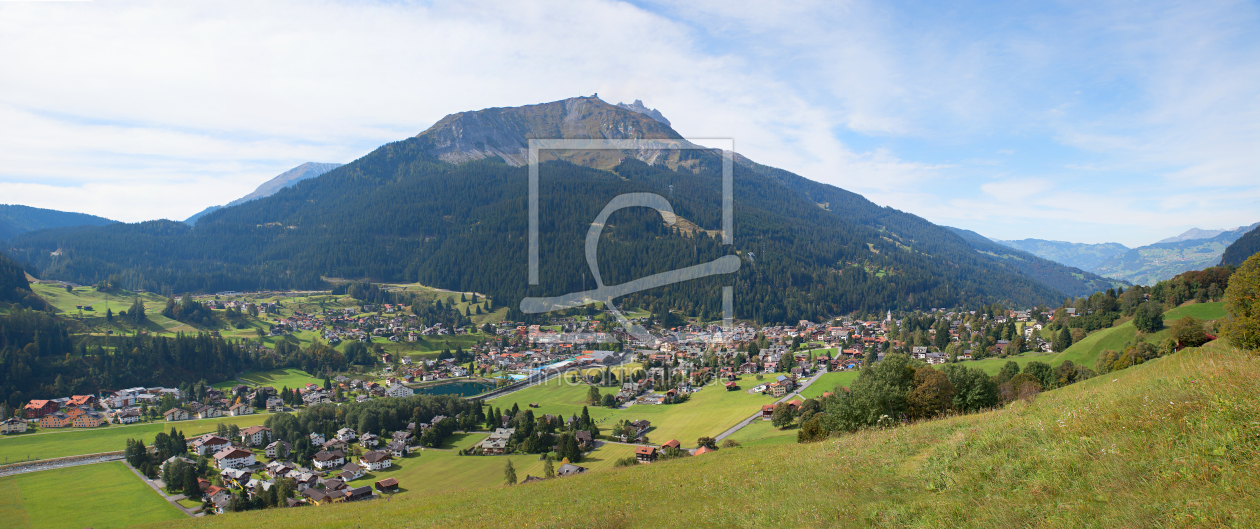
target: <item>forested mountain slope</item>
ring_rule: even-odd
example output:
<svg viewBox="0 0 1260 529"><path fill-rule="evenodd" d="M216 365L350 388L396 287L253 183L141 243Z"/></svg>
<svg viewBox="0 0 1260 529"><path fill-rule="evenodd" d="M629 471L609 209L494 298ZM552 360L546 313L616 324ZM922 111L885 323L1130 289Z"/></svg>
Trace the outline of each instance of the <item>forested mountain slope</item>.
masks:
<svg viewBox="0 0 1260 529"><path fill-rule="evenodd" d="M1222 255L1221 264L1226 265L1240 266L1244 261L1253 255L1260 252L1260 226L1251 230L1228 246Z"/></svg>
<svg viewBox="0 0 1260 529"><path fill-rule="evenodd" d="M1036 280L1003 260L979 253L957 235L915 216L876 205L855 194L742 159L734 167L735 244L724 247L716 237L721 225L721 157L710 151L602 152L560 152L549 155L540 170L541 285L527 286L527 173L521 153L528 137L679 138L678 134L657 120L589 97L539 105L450 115L419 136L386 145L356 161L267 197L205 215L194 230L182 223L159 221L128 225L43 231L16 240L16 254L37 265L45 277L90 283L116 273L126 286L156 290L166 285L178 292L197 290L318 287L323 276L418 282L445 288L483 292L513 308L526 295L558 295L595 287L581 250L589 224L613 195L645 191L667 197L682 220L672 229L657 214L640 208L613 213L599 248L600 269L608 285L711 260L730 252L741 256L743 265L733 277L713 277L632 295L626 302L640 306L671 307L714 318L719 314L721 285L737 285L736 317L785 323L843 313L998 302L1021 306L1059 302L1066 293Z"/></svg>
<svg viewBox="0 0 1260 529"><path fill-rule="evenodd" d="M36 230L48 228L84 225L103 225L115 222L109 219L82 213L67 212L19 205L12 205L0 204L0 240L8 240L17 235Z"/></svg>
<svg viewBox="0 0 1260 529"><path fill-rule="evenodd" d="M1122 280L1107 278L1074 267L1066 266L1055 261L1039 257L1037 255L998 243L969 230L947 228L964 239L979 252L1007 262L1022 274L1058 289L1072 296L1086 296L1118 286L1130 286L1128 282Z"/></svg>

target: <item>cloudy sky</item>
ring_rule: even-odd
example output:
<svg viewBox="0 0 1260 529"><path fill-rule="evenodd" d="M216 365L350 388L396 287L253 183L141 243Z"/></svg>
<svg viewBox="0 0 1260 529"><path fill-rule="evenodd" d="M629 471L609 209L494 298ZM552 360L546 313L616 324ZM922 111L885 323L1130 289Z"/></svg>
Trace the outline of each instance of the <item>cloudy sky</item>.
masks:
<svg viewBox="0 0 1260 529"><path fill-rule="evenodd" d="M450 112L543 102L595 93L608 102L640 100L662 111L685 137L733 137L738 151L756 160L858 192L876 202L993 237L1147 244L1191 228L1235 227L1260 221L1260 5L1254 2L852 2L795 0L776 6L766 1L609 2L521 1L477 2L0 2L0 202L85 212L120 220L179 219L246 194L263 181L305 161L348 162L387 142L413 136Z"/></svg>

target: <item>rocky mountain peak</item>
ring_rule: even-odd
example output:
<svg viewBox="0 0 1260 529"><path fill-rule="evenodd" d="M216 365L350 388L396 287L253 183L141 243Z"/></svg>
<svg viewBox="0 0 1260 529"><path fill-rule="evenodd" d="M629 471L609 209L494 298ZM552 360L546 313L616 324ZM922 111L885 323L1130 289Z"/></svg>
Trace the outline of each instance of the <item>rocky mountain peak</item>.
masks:
<svg viewBox="0 0 1260 529"><path fill-rule="evenodd" d="M645 106L641 100L636 99L633 104L618 103L617 106L635 112L646 115L668 126L671 125L670 121L663 116L657 109L650 109Z"/></svg>

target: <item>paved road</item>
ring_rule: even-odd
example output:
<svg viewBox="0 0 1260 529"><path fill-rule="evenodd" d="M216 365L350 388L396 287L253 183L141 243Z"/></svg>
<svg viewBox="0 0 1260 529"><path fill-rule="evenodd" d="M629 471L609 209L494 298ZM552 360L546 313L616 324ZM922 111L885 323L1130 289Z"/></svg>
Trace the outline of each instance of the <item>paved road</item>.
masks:
<svg viewBox="0 0 1260 529"><path fill-rule="evenodd" d="M715 439L719 442L723 440L749 424L754 420L758 420L761 416L761 412L759 411L726 431L718 435ZM818 374L808 380L798 389L776 401L775 404L785 402L797 396L825 374L827 370L820 370Z"/></svg>

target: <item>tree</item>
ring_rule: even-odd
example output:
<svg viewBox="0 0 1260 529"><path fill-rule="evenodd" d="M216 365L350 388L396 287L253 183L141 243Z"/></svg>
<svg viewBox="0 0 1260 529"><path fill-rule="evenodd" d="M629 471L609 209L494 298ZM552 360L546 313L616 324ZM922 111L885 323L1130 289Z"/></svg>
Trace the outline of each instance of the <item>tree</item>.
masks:
<svg viewBox="0 0 1260 529"><path fill-rule="evenodd" d="M1060 332L1056 333L1052 341L1052 347L1057 352L1063 352L1072 345L1072 339L1070 331L1065 324L1060 330Z"/></svg>
<svg viewBox="0 0 1260 529"><path fill-rule="evenodd" d="M999 373L995 378L995 381L999 384L1003 384L1010 380L1011 378L1020 373L1020 368L1017 362L1012 360L1007 362Z"/></svg>
<svg viewBox="0 0 1260 529"><path fill-rule="evenodd" d="M771 422L774 427L782 429L790 425L793 421L793 416L790 407L787 403L779 403L775 408L771 416Z"/></svg>
<svg viewBox="0 0 1260 529"><path fill-rule="evenodd" d="M594 385L591 385L588 392L587 405L598 406L602 404L602 397L598 388Z"/></svg>
<svg viewBox="0 0 1260 529"><path fill-rule="evenodd" d="M200 497L201 493L197 479L197 475L194 468L187 468L184 473L183 492L188 498L192 498L194 499Z"/></svg>
<svg viewBox="0 0 1260 529"><path fill-rule="evenodd" d="M1260 252L1247 259L1230 278L1225 293L1227 318L1222 328L1224 337L1234 346L1253 351L1260 351Z"/></svg>
<svg viewBox="0 0 1260 529"><path fill-rule="evenodd" d="M809 443L825 439L828 435L822 428L820 418L814 418L803 423L801 429L798 433L798 443Z"/></svg>
<svg viewBox="0 0 1260 529"><path fill-rule="evenodd" d="M547 457L545 459L543 471L544 475L544 478L555 478L555 470L551 458Z"/></svg>
<svg viewBox="0 0 1260 529"><path fill-rule="evenodd" d="M1162 329L1164 324L1163 307L1159 302L1152 300L1148 300L1140 305L1135 313L1133 321L1135 327L1139 330L1146 333L1152 333L1157 332Z"/></svg>
<svg viewBox="0 0 1260 529"><path fill-rule="evenodd" d="M712 437L700 437L697 441L698 447L706 447L712 449L717 449L717 444L716 440Z"/></svg>
<svg viewBox="0 0 1260 529"><path fill-rule="evenodd" d="M923 367L915 371L915 387L907 397L909 416L913 419L931 418L946 411L950 408L956 390L945 374L933 367Z"/></svg>
<svg viewBox="0 0 1260 529"><path fill-rule="evenodd" d="M1204 329L1203 322L1196 318L1187 316L1177 320L1171 325L1171 333L1172 337L1180 347L1199 347L1208 341L1207 334Z"/></svg>

